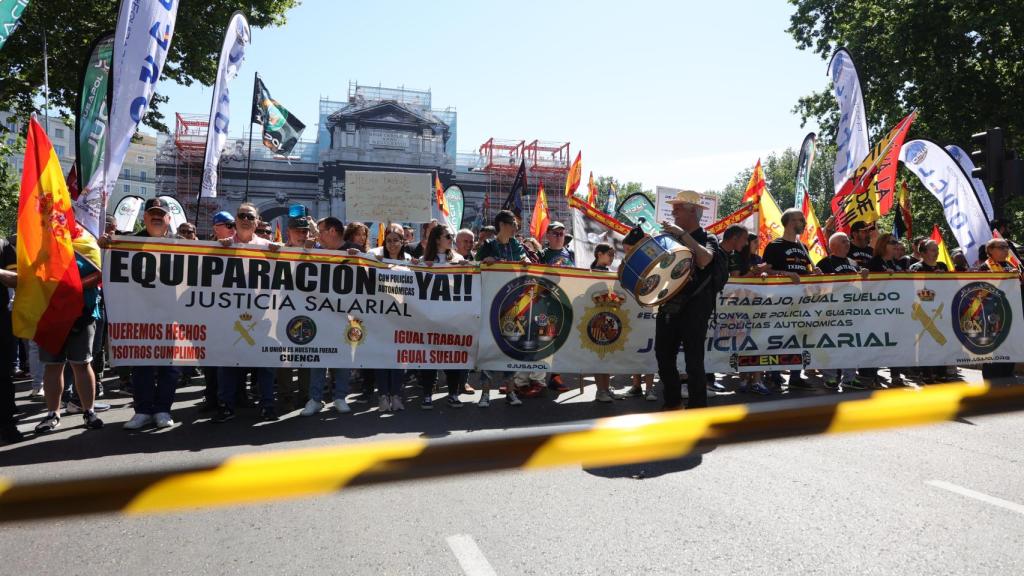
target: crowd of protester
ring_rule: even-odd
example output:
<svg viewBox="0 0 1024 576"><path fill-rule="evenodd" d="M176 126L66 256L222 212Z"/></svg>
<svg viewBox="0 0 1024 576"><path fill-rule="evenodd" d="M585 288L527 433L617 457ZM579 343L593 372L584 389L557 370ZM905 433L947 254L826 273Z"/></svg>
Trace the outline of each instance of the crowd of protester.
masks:
<svg viewBox="0 0 1024 576"><path fill-rule="evenodd" d="M284 403L304 416L316 415L330 402L330 409L343 414L352 411L349 402L376 404L382 414L404 411L406 387L414 380L420 389L419 409L432 410L440 371L444 373L446 407L462 408L465 395L476 395L467 370L428 370L321 368L264 368L155 366L109 369L105 366L106 312L98 271L86 258L78 257L86 304L59 354L50 354L32 342L13 338L9 308L16 285L15 238L0 239L1 279L6 288L1 319L3 358L8 359L4 395L0 400L0 430L6 443L24 438L16 423L12 378L31 380L30 400L45 402L45 415L33 428L38 435L60 427L62 415L81 414L87 430L104 427L98 414L111 407L97 399L116 391L132 395L134 414L123 426L127 430L174 427L172 412L178 387L201 374L205 391L198 409L219 424L235 419L238 407L257 407L262 420L279 420L277 406ZM195 223L185 223L170 231L169 205L159 197L146 201L140 231L117 231L111 217L98 244L105 249L117 235L213 240L225 246L244 244L275 252L284 246L314 250L340 251L375 259L434 266L463 263L528 262L567 267L584 267L571 248L572 239L561 222L551 222L543 238L524 237L514 213L498 211L492 227L454 230L434 220L415 228L391 223L373 248L369 228L361 222L345 223L333 216L314 220L301 205L290 206L285 237L275 242L274 230L252 203L242 203L234 213L220 211L210 217L210 237L198 238ZM828 256L813 265L808 249L799 239L807 224L802 213L792 208L782 214L783 235L760 249L757 235L736 224L724 230L720 245L728 257L730 275L739 277L784 276L795 282L810 274L866 274L873 272L949 273L938 257L938 246L931 238L913 238L908 245L867 223L854 223L849 234L834 232L828 237ZM872 389L907 385L909 377L925 385L959 378L956 368L939 366L912 368L889 367L890 378L886 382L874 366L857 369L825 370L820 375L825 387L835 391ZM484 409L490 405L492 391L503 395L507 405L520 407L523 399L569 391L560 373L480 371L477 377L481 391L475 403ZM792 370L787 380L778 372L740 374L737 392L766 395L818 387L800 370ZM595 402L608 403L628 396L657 401L654 374L635 374L624 394L614 391L608 374L593 374L597 389ZM978 271L1016 271L1008 260L1011 246L1004 235L985 244ZM611 244L596 245L590 270L611 271L617 254ZM1011 376L1014 365L986 364L985 377ZM724 375L707 374L707 390L725 393ZM955 271L967 271L967 257L953 253ZM350 395L350 384L360 383L358 395Z"/></svg>

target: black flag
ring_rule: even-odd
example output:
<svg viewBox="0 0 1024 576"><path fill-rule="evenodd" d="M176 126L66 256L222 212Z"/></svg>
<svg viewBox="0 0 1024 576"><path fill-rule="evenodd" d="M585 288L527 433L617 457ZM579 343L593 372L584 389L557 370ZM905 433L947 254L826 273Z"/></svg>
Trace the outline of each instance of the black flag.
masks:
<svg viewBox="0 0 1024 576"><path fill-rule="evenodd" d="M276 154L287 155L294 147L298 141L305 126L299 119L294 116L284 107L274 100L258 75L255 79L252 110L252 123L259 124L263 127L262 139L265 146Z"/></svg>
<svg viewBox="0 0 1024 576"><path fill-rule="evenodd" d="M502 207L503 210L511 210L518 219L521 218L523 207L522 195L527 185L525 158L521 163L517 172L508 196Z"/></svg>

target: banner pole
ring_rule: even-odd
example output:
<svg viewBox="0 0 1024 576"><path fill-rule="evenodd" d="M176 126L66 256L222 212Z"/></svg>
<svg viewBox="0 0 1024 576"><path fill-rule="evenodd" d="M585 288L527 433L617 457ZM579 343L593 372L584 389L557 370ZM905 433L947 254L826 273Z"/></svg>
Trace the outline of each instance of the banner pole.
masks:
<svg viewBox="0 0 1024 576"><path fill-rule="evenodd" d="M44 110L44 119L45 129L48 135L49 133L49 109L50 105L49 100L48 64L48 50L46 30L42 31L43 44L44 76L44 97L45 101Z"/></svg>
<svg viewBox="0 0 1024 576"><path fill-rule="evenodd" d="M248 142L247 167L246 172L246 177L244 197L244 202L248 202L250 180L251 176L251 163L252 141L253 130L252 129L252 122L253 114L250 112L250 121L249 126L250 132ZM256 83L258 80L258 72L254 72L254 94L256 87ZM255 106L255 98L253 101L253 106Z"/></svg>

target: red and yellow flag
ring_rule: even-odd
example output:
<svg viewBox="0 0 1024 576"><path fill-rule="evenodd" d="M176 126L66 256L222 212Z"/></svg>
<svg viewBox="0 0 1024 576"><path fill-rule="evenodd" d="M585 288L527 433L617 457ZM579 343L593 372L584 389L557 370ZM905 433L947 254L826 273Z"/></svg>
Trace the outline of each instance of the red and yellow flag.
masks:
<svg viewBox="0 0 1024 576"><path fill-rule="evenodd" d="M948 271L954 271L954 266L938 225L936 223L933 228L930 238L938 244L938 256L937 261L945 263Z"/></svg>
<svg viewBox="0 0 1024 576"><path fill-rule="evenodd" d="M804 198L802 204L802 211L806 221L806 227L801 235L800 240L808 249L809 254L813 264L816 265L822 259L828 255L827 248L827 241L817 218L808 192L804 189Z"/></svg>
<svg viewBox="0 0 1024 576"><path fill-rule="evenodd" d="M84 306L83 291L72 238L76 226L70 197L57 156L42 126L33 117L29 123L19 204L17 230L17 255L18 285L12 311L13 332L18 337L35 340L40 347L53 354L59 353L75 321L81 316Z"/></svg>
<svg viewBox="0 0 1024 576"><path fill-rule="evenodd" d="M279 243L283 243L283 238L279 220L275 226L274 238L274 242Z"/></svg>
<svg viewBox="0 0 1024 576"><path fill-rule="evenodd" d="M594 181L593 172L590 172L588 187L587 203L592 206L596 206L597 194L597 187Z"/></svg>
<svg viewBox="0 0 1024 576"><path fill-rule="evenodd" d="M743 203L750 201L756 202L761 195L766 189L766 182L760 160L759 158L740 202Z"/></svg>
<svg viewBox="0 0 1024 576"><path fill-rule="evenodd" d="M763 251L769 242L782 236L784 229L781 223L782 213L769 191L765 188L759 197L758 221L759 225L758 233L760 249Z"/></svg>
<svg viewBox="0 0 1024 576"><path fill-rule="evenodd" d="M439 176L437 172L435 172L435 178L434 182L436 201L442 215L446 217L449 216L449 208Z"/></svg>
<svg viewBox="0 0 1024 576"><path fill-rule="evenodd" d="M542 239L550 223L550 217L543 182L541 182L539 186L537 197L531 218L530 231L531 236L538 239Z"/></svg>
<svg viewBox="0 0 1024 576"><path fill-rule="evenodd" d="M573 162L566 176L565 191L565 196L570 197L574 195L580 184L582 175L581 156L581 152L578 152L576 159Z"/></svg>
<svg viewBox="0 0 1024 576"><path fill-rule="evenodd" d="M384 246L386 233L386 226L382 221L378 225L378 231L377 246L379 247ZM486 204L486 197L485 202Z"/></svg>
<svg viewBox="0 0 1024 576"><path fill-rule="evenodd" d="M739 224L754 214L757 210L757 204L753 202L745 202L736 211L709 225L705 230L706 232L717 235L722 234L731 224Z"/></svg>

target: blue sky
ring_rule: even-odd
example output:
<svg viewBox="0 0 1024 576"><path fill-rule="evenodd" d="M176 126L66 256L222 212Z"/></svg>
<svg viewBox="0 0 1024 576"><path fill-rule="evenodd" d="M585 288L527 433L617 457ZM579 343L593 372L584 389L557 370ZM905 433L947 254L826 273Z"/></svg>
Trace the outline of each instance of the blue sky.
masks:
<svg viewBox="0 0 1024 576"><path fill-rule="evenodd" d="M585 177L588 172L641 182L647 187L662 185L703 190L720 189L739 171L774 150L797 147L808 130L791 111L799 96L828 87L825 60L798 48L785 31L792 8L783 1L655 2L532 2L342 2L327 0L307 0L290 12L284 27L253 30L253 42L239 76L231 85L234 105L231 135L240 135L247 119L254 71L259 71L273 95L307 124L306 138L314 139L319 97L345 98L350 80L364 84L432 90L434 107L455 106L459 113L458 151L473 151L489 137L570 142L573 154L582 149ZM164 81L158 89L171 98L164 111L208 114L212 89L196 84L188 88Z"/></svg>

